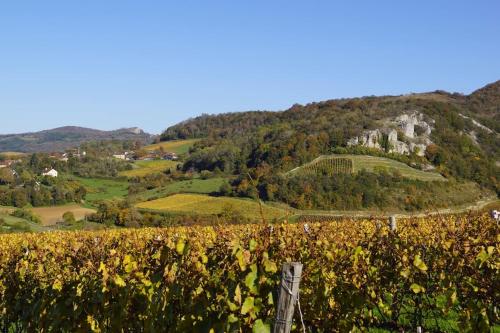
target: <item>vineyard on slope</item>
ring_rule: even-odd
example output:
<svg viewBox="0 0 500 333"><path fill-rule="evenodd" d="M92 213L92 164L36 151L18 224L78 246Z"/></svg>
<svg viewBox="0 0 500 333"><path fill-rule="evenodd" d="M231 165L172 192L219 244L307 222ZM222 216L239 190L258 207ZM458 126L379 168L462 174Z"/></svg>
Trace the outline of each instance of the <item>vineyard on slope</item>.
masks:
<svg viewBox="0 0 500 333"><path fill-rule="evenodd" d="M321 159L313 163L305 165L301 171L304 173L310 173L315 174L317 173L329 175L340 174L349 174L353 173L353 161L348 158L329 158L327 159Z"/></svg>
<svg viewBox="0 0 500 333"><path fill-rule="evenodd" d="M303 224L243 225L212 227L181 227L158 229L131 229L89 232L57 232L38 234L14 234L0 237L0 331L109 332L269 332L274 317L281 264L287 261L299 261L305 264L300 289L300 299L305 325L314 332L414 330L419 325L427 332L487 332L499 323L497 304L500 297L499 226L487 215L470 216L432 217L398 221L398 232L391 232L384 221L370 220L356 221L350 220Z"/></svg>

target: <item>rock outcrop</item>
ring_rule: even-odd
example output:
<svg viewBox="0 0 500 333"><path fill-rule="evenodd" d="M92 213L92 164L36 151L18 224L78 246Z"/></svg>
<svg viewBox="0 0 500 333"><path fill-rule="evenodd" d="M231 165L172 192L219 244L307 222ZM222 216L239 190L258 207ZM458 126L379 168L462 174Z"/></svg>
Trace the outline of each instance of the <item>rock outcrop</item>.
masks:
<svg viewBox="0 0 500 333"><path fill-rule="evenodd" d="M379 129L366 131L358 137L353 138L348 141L348 146L354 146L359 145L365 147L385 150L390 153L407 154L414 153L420 156L424 156L427 146L431 143L430 136L433 122L431 119L430 124L424 120L423 114L416 112L403 114L391 120L386 121L383 127ZM404 138L398 139L398 130ZM419 126L419 131L416 131L416 126Z"/></svg>
<svg viewBox="0 0 500 333"><path fill-rule="evenodd" d="M423 120L423 114L415 112L414 113L401 115L396 118L395 121L399 126L399 127L403 132L406 137L411 139L415 138L415 126L419 126L424 129L424 134L430 135L432 130L429 124Z"/></svg>

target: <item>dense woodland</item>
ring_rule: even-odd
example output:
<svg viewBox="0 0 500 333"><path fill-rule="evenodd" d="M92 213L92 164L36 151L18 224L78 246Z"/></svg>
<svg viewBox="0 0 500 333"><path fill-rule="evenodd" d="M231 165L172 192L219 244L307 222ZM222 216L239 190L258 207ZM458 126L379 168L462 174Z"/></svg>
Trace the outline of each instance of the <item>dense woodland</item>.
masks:
<svg viewBox="0 0 500 333"><path fill-rule="evenodd" d="M326 174L303 174L292 177L264 172L258 179L258 169L252 178L259 180L255 186L244 174L234 181L231 186L221 189L225 195L259 198L264 200L284 202L295 208L302 209L341 210L360 210L364 209L414 211L431 209L463 204L476 200L478 191L463 183L435 181L431 182L421 181L404 178L398 173L391 174L383 171L376 173L364 171L354 174L337 174L333 176ZM469 195L463 195L464 190ZM456 196L455 193L463 193Z"/></svg>

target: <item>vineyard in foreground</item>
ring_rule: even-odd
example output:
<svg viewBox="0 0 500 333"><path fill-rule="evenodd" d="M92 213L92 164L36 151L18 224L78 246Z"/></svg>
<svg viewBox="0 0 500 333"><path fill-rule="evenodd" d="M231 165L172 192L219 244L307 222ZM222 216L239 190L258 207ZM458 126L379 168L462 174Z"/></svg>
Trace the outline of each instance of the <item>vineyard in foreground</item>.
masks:
<svg viewBox="0 0 500 333"><path fill-rule="evenodd" d="M281 264L287 261L299 261L305 264L300 289L300 303L305 324L312 332L385 331L415 330L416 326L424 326L424 331L445 332L488 332L499 327L497 303L500 298L499 228L495 221L485 215L479 216L436 217L398 221L398 232L391 232L383 221L338 221L326 223L260 225L151 229L136 229L88 232L62 232L0 236L0 331L107 332L131 331L159 332L269 332L274 318Z"/></svg>

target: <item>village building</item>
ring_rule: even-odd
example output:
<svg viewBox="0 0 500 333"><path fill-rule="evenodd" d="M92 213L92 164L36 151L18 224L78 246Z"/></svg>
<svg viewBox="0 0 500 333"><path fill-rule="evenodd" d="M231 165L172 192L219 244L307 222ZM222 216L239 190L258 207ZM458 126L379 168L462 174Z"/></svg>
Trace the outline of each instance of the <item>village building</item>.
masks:
<svg viewBox="0 0 500 333"><path fill-rule="evenodd" d="M51 169L49 170L48 170L42 173L42 176L57 177L58 177L58 171L54 170L56 169Z"/></svg>
<svg viewBox="0 0 500 333"><path fill-rule="evenodd" d="M73 148L75 149L71 149L67 150L65 154L63 154L63 157L68 157L81 158L86 156L86 151L80 151L80 148Z"/></svg>
<svg viewBox="0 0 500 333"><path fill-rule="evenodd" d="M112 157L117 159L126 160L127 158L126 154L115 154L113 155L112 156Z"/></svg>
<svg viewBox="0 0 500 333"><path fill-rule="evenodd" d="M17 161L10 160L6 160L4 161L0 161L0 168L4 168L9 167L15 162Z"/></svg>
<svg viewBox="0 0 500 333"><path fill-rule="evenodd" d="M125 151L125 152L117 154L113 154L112 157L117 159L126 160L128 161L131 160L131 156L133 155L133 152L131 152Z"/></svg>

